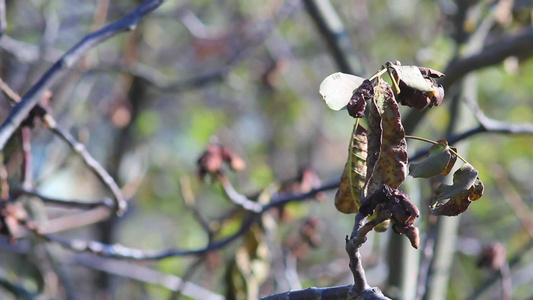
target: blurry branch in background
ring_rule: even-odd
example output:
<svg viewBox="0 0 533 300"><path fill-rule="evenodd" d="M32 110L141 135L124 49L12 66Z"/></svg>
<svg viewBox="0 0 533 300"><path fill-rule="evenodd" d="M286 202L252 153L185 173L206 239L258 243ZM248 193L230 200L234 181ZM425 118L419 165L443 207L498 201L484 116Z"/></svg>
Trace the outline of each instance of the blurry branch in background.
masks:
<svg viewBox="0 0 533 300"><path fill-rule="evenodd" d="M98 207L106 207L111 210L114 207L113 200L109 198L104 198L98 201L86 201L70 199L71 200L61 199L46 196L41 194L36 190L22 187L14 188L13 195L15 199L20 195L27 195L36 197L42 200L46 204L58 206L66 208L87 209L92 209Z"/></svg>
<svg viewBox="0 0 533 300"><path fill-rule="evenodd" d="M67 143L73 152L77 154L82 159L85 164L112 193L114 205L111 208L116 211L124 210L127 204L120 189L114 180L109 174L87 151L84 145L79 142L67 132L59 128L55 120L42 105L38 105L26 122L33 125L34 117L40 117L48 129ZM21 99L19 95L12 90L7 84L0 79L0 88L12 103L20 103ZM20 191L27 193L31 192L37 195L25 182ZM68 202L56 199L55 204L68 205ZM31 167L26 160L31 156L29 152L25 156L25 167ZM79 208L80 202L73 202L70 204ZM26 177L31 175L31 170L25 170ZM53 202L51 198L44 198L39 195L39 198ZM23 132L30 129L28 126L23 126ZM102 206L107 206L104 200L100 202ZM47 92L45 98L52 96ZM48 101L49 99L43 99Z"/></svg>
<svg viewBox="0 0 533 300"><path fill-rule="evenodd" d="M61 129L49 114L43 115L43 119L50 131L67 143L73 152L81 158L88 169L95 174L100 181L110 190L113 195L114 205L113 209L117 214L121 214L126 209L127 205L126 200L125 200L119 187L115 181L97 160L93 158L84 145L76 140L70 133Z"/></svg>
<svg viewBox="0 0 533 300"><path fill-rule="evenodd" d="M226 175L220 174L218 177L218 181L221 183L225 193L228 198L235 204L239 206L248 211L256 213L261 213L263 209L263 205L257 202L253 201L249 199L245 196L237 192L234 188L231 183L228 179Z"/></svg>
<svg viewBox="0 0 533 300"><path fill-rule="evenodd" d="M178 256L182 256L201 255L221 248L238 239L250 229L252 225L260 221L260 215L275 207L280 207L289 203L307 200L321 192L332 189L337 188L337 184L327 184L320 187L312 189L308 192L299 194L278 194L271 197L271 201L268 204L262 205L262 210L256 213L250 212L245 216L239 229L234 233L227 237L217 240L211 241L204 247L192 250L170 249L157 251L151 250L143 250L126 247L119 244L109 245L94 241L87 241L76 239L72 240L49 234L45 234L38 228L29 228L35 235L44 239L50 242L56 243L68 249L79 252L90 252L104 257L120 259L143 260L158 260Z"/></svg>
<svg viewBox="0 0 533 300"><path fill-rule="evenodd" d="M51 84L57 81L66 70L71 67L90 49L111 37L122 32L134 29L144 16L159 7L163 2L163 0L146 0L134 10L121 19L95 32L91 33L86 36L77 44L63 55L61 59L56 62L22 98L20 102L14 108L0 127L0 150L3 150L7 142L37 104L41 100L42 96ZM127 207L116 207L116 213L121 214Z"/></svg>
<svg viewBox="0 0 533 300"><path fill-rule="evenodd" d="M452 60L444 72L446 75L440 82L445 88L449 87L456 81L468 73L482 68L500 63L507 58L513 56L523 59L527 59L533 55L533 26L521 33L507 37L503 37L495 41L490 45L486 46L479 52L468 57Z"/></svg>
<svg viewBox="0 0 533 300"><path fill-rule="evenodd" d="M89 69L88 74L92 73L109 72L125 72L144 80L153 87L167 93L180 92L184 90L201 88L212 83L221 81L227 78L228 74L255 51L270 36L276 25L285 20L300 9L299 1L286 1L268 18L246 27L250 29L245 34L251 38L244 41L229 54L227 60L217 68L203 71L199 74L183 79L176 80L168 77L155 69L137 62L126 66L116 60L103 62ZM179 15L181 20L186 15L185 21L189 26L185 26L194 38L196 30L190 28L189 20L190 18L194 18L198 26L206 26L190 10L182 9Z"/></svg>
<svg viewBox="0 0 533 300"><path fill-rule="evenodd" d="M516 124L492 119L486 116L474 100L466 98L465 100L468 106L471 108L479 123L479 126L473 128L457 134L452 135L445 138L448 142L451 145L455 144L472 136L482 133L514 134L533 134L533 124ZM423 157L430 148L426 148L416 153L416 154L409 158L409 160L415 160Z"/></svg>
<svg viewBox="0 0 533 300"><path fill-rule="evenodd" d="M6 30L7 25L6 16L6 11L5 0L0 0L0 39L2 38Z"/></svg>
<svg viewBox="0 0 533 300"><path fill-rule="evenodd" d="M41 53L39 46L34 45L29 43L18 41L5 34L0 38L0 47L4 50L12 55L19 61L23 63L34 63L38 61L41 54L43 59L48 62L54 62L61 58L63 51L55 48L48 47L44 53Z"/></svg>
<svg viewBox="0 0 533 300"><path fill-rule="evenodd" d="M190 179L187 177L182 177L180 180L181 194L185 204L189 210L191 210L197 222L201 225L204 230L210 236L214 235L212 230L208 220L202 215L200 211L197 207L195 197L192 191L190 184Z"/></svg>
<svg viewBox="0 0 533 300"><path fill-rule="evenodd" d="M529 59L533 54L533 27L529 27L527 30L513 36L500 38L489 45L484 47L480 51L465 58L455 58L450 61L444 72L446 76L440 79L439 83L443 85L444 89L448 89L464 76L469 73L483 68L501 63L508 57L517 57L521 59ZM411 133L428 111L413 111L406 116L404 124L407 134Z"/></svg>
<svg viewBox="0 0 533 300"><path fill-rule="evenodd" d="M355 53L352 43L341 19L330 2L329 0L304 0L305 7L311 18L317 27L318 30L323 37L330 50L339 71L346 73L358 75L364 75L364 70L362 69L362 65Z"/></svg>
<svg viewBox="0 0 533 300"><path fill-rule="evenodd" d="M100 258L99 257L77 256L73 258L73 263L79 264L91 268L106 272L113 275L131 279L142 282L161 286L172 291L179 291L186 296L195 299L224 299L224 297L186 280L185 277L181 278L170 274L166 274L150 268L127 262Z"/></svg>

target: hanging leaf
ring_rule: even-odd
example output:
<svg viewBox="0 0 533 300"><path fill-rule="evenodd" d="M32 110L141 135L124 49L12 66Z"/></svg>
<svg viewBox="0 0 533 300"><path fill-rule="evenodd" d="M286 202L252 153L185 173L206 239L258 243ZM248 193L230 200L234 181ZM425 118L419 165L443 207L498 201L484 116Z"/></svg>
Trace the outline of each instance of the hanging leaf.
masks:
<svg viewBox="0 0 533 300"><path fill-rule="evenodd" d="M471 202L476 200L480 198L483 194L484 186L482 182L479 178L476 178L473 185L466 191L460 194L449 199L449 201L443 204L436 202L431 208L431 213L435 215L439 215L454 216L458 215L466 211Z"/></svg>
<svg viewBox="0 0 533 300"><path fill-rule="evenodd" d="M441 184L436 190L433 198L433 202L430 207L433 214L440 215L454 216L466 211L471 202L477 200L482 196L484 187L482 182L478 177L479 172L470 165L467 163L454 173L453 185Z"/></svg>
<svg viewBox="0 0 533 300"><path fill-rule="evenodd" d="M372 172L367 174L368 186L368 195L381 188L385 184L395 189L399 187L406 178L408 157L407 157L405 133L402 123L398 105L394 97L391 87L386 82L382 81L375 87L375 96L371 104L369 116L369 159L367 159L367 168L372 168Z"/></svg>
<svg viewBox="0 0 533 300"><path fill-rule="evenodd" d="M323 99L325 101L329 108L336 111L340 110L346 106L350 100L355 90L362 84L365 79L354 75L339 72L330 75L323 80L319 88L319 92Z"/></svg>
<svg viewBox="0 0 533 300"><path fill-rule="evenodd" d="M348 214L351 213L357 213L359 209L361 195L361 191L365 183L367 150L367 130L356 122L351 136L349 150L349 155L341 178L341 182L338 190L335 196L335 205L338 211Z"/></svg>
<svg viewBox="0 0 533 300"><path fill-rule="evenodd" d="M399 80L405 83L406 86L422 92L429 92L434 90L433 85L425 79L420 70L418 66L402 66L390 65L389 67L394 70Z"/></svg>
<svg viewBox="0 0 533 300"><path fill-rule="evenodd" d="M413 66L402 66L389 63L386 65L392 72L399 83L400 92L397 96L400 104L412 107L418 110L422 110L427 107L438 106L442 101L444 97L444 88L436 82L435 78L439 78L445 75L444 74L435 70L428 68Z"/></svg>
<svg viewBox="0 0 533 300"><path fill-rule="evenodd" d="M449 148L453 151L449 151L451 152L451 158L446 167L441 173L441 174L445 176L449 174L454 166L458 156L453 153L457 153L457 148ZM439 144L440 142L441 140L439 140ZM445 141L446 140L444 140L441 141Z"/></svg>
<svg viewBox="0 0 533 300"><path fill-rule="evenodd" d="M433 145L428 152L427 158L420 162L416 163L411 163L409 167L409 175L416 178L419 177L428 178L445 172L449 173L448 167L450 170L454 165L449 163L454 155L451 153L446 140L439 140L437 144Z"/></svg>
<svg viewBox="0 0 533 300"><path fill-rule="evenodd" d="M469 190L474 184L479 173L471 164L465 163L461 168L454 173L453 183L452 185L442 184L438 186L433 197L434 201L438 201L454 197L459 195Z"/></svg>

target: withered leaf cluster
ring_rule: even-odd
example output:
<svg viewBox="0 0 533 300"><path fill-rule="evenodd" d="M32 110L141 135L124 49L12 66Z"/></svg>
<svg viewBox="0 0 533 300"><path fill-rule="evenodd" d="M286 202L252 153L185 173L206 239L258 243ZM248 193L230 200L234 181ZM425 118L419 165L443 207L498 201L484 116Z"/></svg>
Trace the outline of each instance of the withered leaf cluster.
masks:
<svg viewBox="0 0 533 300"><path fill-rule="evenodd" d="M214 175L220 174L225 162L233 171L241 171L245 169L246 165L245 161L231 150L228 148L217 143L211 143L205 151L197 161L198 171L200 178L204 179L207 174Z"/></svg>
<svg viewBox="0 0 533 300"><path fill-rule="evenodd" d="M415 204L410 202L408 196L399 190L384 184L379 190L377 190L366 198L360 209L360 213L364 216L369 216L376 210L378 210L386 213L392 223L392 227L395 232L406 235L414 248L418 248L419 244L419 230L413 224L419 216L419 211Z"/></svg>
<svg viewBox="0 0 533 300"><path fill-rule="evenodd" d="M337 111L343 104L347 86L353 88L352 96L346 106L349 114L357 120L350 141L348 157L335 198L335 207L343 213L359 213L370 217L367 228L383 230L387 228L384 221L389 221L396 232L407 235L414 247L418 247L418 229L412 225L420 213L418 208L410 202L407 196L398 189L407 176L407 167L408 163L406 138L400 115L399 104L406 105L419 110L439 105L444 97L444 88L436 81L445 74L429 68L414 66L401 66L399 62L389 63L374 76L366 80L337 73L328 77L321 86L321 94L331 108L334 103ZM431 207L431 213L439 215L456 215L464 212L470 203L482 197L483 185L477 176L477 171L465 162L464 166L454 173L454 185L442 185L437 188ZM426 158L409 166L409 174L414 177L429 178L440 174L449 175L458 157L456 149L449 147L447 141L440 140L430 149ZM380 78L386 71L391 77L393 87ZM367 130L358 121L367 115ZM343 93L334 94L337 81ZM342 98L336 103L336 95Z"/></svg>

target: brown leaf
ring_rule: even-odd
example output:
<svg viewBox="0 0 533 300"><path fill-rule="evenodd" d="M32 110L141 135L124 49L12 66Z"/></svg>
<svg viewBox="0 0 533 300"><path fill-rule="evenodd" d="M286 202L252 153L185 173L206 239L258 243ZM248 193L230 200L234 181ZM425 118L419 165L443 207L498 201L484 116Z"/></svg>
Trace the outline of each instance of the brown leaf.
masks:
<svg viewBox="0 0 533 300"><path fill-rule="evenodd" d="M454 173L453 186L443 184L436 189L431 207L431 214L438 215L455 216L465 212L471 202L479 199L483 195L484 186L481 180L477 177L478 171L474 169L471 165L465 164L463 167ZM449 199L449 200L444 202L443 200Z"/></svg>
<svg viewBox="0 0 533 300"><path fill-rule="evenodd" d="M399 83L400 92L397 96L400 104L409 106L419 110L429 107L438 106L442 101L444 97L444 90L441 84L437 84L435 79L444 76L444 74L435 70L429 68L413 66L398 66L390 64L388 66Z"/></svg>
<svg viewBox="0 0 533 300"><path fill-rule="evenodd" d="M448 164L441 174L445 176L449 174L454 166L458 156L453 153L457 153L457 148L451 148L449 149L453 150L451 158ZM439 142L444 141L446 140L439 140Z"/></svg>
<svg viewBox="0 0 533 300"><path fill-rule="evenodd" d="M355 118L362 118L366 115L364 115L367 100L373 99L374 95L374 86L372 82L367 79L362 83L352 96L347 106L347 109L350 115Z"/></svg>
<svg viewBox="0 0 533 300"><path fill-rule="evenodd" d="M458 195L462 194L470 189L474 184L477 178L479 173L472 165L468 164L464 164L461 168L454 173L453 183L452 185L442 184L436 189L433 197L434 201L437 201L445 199L454 197Z"/></svg>
<svg viewBox="0 0 533 300"><path fill-rule="evenodd" d="M361 192L364 185L367 168L366 169L367 149L367 130L357 123L354 127L350 141L349 155L342 175L340 185L335 197L335 207L341 212L349 214L350 213L357 213L360 205Z"/></svg>
<svg viewBox="0 0 533 300"><path fill-rule="evenodd" d="M439 78L444 77L445 75L445 74L436 70L430 68L424 67L419 67L419 69L421 73L424 77Z"/></svg>
<svg viewBox="0 0 533 300"><path fill-rule="evenodd" d="M368 194L372 193L380 188L385 184L395 189L399 187L406 178L407 170L407 157L405 133L402 123L398 105L394 97L391 87L386 82L382 81L375 88L375 96L370 106L369 123L369 154L367 161L367 166L373 170L367 174L368 188Z"/></svg>

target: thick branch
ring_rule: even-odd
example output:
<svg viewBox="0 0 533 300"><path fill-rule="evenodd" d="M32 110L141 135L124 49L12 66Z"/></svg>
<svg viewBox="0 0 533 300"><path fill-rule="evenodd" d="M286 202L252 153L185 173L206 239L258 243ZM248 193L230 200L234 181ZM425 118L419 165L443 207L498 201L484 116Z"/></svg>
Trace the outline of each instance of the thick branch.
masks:
<svg viewBox="0 0 533 300"><path fill-rule="evenodd" d="M509 56L528 57L533 54L533 27L530 28L519 34L512 36L499 39L493 44L483 48L483 50L471 56L453 61L449 64L445 71L446 76L441 79L440 82L446 89L459 79L470 72L489 66L500 63Z"/></svg>
<svg viewBox="0 0 533 300"><path fill-rule="evenodd" d="M133 11L124 17L95 32L89 34L85 37L77 44L63 55L61 59L56 62L23 97L20 103L17 104L4 122L0 127L0 150L3 150L7 142L20 125L28 115L31 110L37 105L43 94L51 84L57 81L66 70L74 65L87 51L111 37L124 31L133 30L144 16L154 10L162 4L164 0L146 0Z"/></svg>
<svg viewBox="0 0 533 300"><path fill-rule="evenodd" d="M360 62L356 65L351 63L350 56L354 56L353 47L348 34L340 18L331 4L328 0L305 0L304 3L307 10L310 16L328 45L338 68L341 72L361 75L363 72Z"/></svg>

